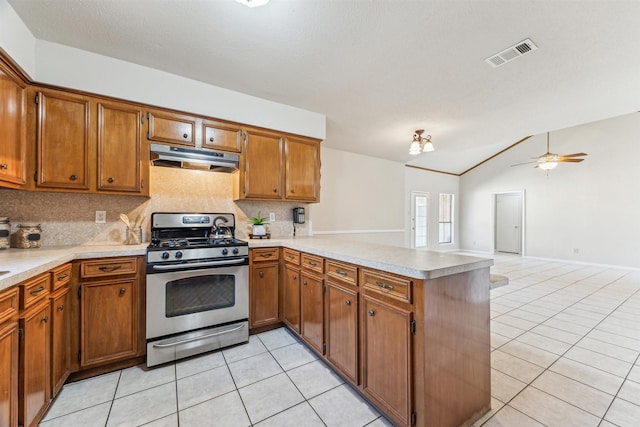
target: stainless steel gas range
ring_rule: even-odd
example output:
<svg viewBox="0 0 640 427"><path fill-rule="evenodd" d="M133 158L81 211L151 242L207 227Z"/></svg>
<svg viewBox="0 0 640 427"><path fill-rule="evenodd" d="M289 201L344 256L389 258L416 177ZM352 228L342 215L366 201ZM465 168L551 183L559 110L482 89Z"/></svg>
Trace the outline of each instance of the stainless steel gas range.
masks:
<svg viewBox="0 0 640 427"><path fill-rule="evenodd" d="M249 334L248 321L249 303L248 266L249 262L247 242L235 239L235 216L230 213L153 213L151 217L151 242L147 250L146 316L147 366L152 366L212 350L248 341Z"/></svg>

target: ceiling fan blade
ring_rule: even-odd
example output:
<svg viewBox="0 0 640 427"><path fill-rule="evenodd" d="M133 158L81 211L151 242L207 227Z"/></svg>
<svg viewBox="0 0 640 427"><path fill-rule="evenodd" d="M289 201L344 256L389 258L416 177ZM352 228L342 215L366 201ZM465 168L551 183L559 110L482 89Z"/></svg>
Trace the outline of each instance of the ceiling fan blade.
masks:
<svg viewBox="0 0 640 427"><path fill-rule="evenodd" d="M561 155L560 157L564 158L569 157L573 157L586 156L589 154L583 153L573 153L575 154L571 154Z"/></svg>
<svg viewBox="0 0 640 427"><path fill-rule="evenodd" d="M560 158L559 157L558 162L573 162L578 163L576 162L581 162L585 159L570 159Z"/></svg>
<svg viewBox="0 0 640 427"><path fill-rule="evenodd" d="M511 165L511 167L523 165L528 164L532 164L537 162L535 161L528 161L530 162L525 162Z"/></svg>

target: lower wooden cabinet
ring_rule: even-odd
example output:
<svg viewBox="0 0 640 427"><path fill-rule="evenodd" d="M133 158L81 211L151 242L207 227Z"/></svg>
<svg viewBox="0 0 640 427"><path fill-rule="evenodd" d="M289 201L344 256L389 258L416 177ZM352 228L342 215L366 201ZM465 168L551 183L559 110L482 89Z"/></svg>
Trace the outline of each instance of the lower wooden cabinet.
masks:
<svg viewBox="0 0 640 427"><path fill-rule="evenodd" d="M24 313L20 316L20 327L22 334L19 351L20 355L20 367L19 372L20 376L19 399L19 423L25 427L36 425L47 408L50 400L50 325L51 313L49 301L45 299Z"/></svg>
<svg viewBox="0 0 640 427"><path fill-rule="evenodd" d="M60 290L50 297L52 322L51 327L52 331L51 352L51 396L53 397L59 392L70 373L70 319L69 300L70 294L68 286Z"/></svg>
<svg viewBox="0 0 640 427"><path fill-rule="evenodd" d="M401 307L386 303L365 295L362 299L361 327L363 336L362 345L363 378L362 383L363 391L384 410L393 415L404 425L411 425L412 391L412 341L411 326L412 316L411 312Z"/></svg>
<svg viewBox="0 0 640 427"><path fill-rule="evenodd" d="M277 263L259 263L251 266L250 292L251 293L249 319L251 328L269 325L279 321L279 312L278 308L279 298L278 283L279 271L279 267Z"/></svg>
<svg viewBox="0 0 640 427"><path fill-rule="evenodd" d="M300 333L300 269L289 265L285 265L284 286L283 322L297 333Z"/></svg>
<svg viewBox="0 0 640 427"><path fill-rule="evenodd" d="M358 352L358 292L338 285L328 281L326 287L327 316L326 323L326 357L348 377L357 384Z"/></svg>
<svg viewBox="0 0 640 427"><path fill-rule="evenodd" d="M302 283L300 295L301 305L300 315L301 319L301 336L306 341L320 353L324 354L323 348L324 340L324 302L323 279L310 275L305 272L301 272L301 283Z"/></svg>
<svg viewBox="0 0 640 427"><path fill-rule="evenodd" d="M18 423L18 367L19 352L18 347L19 342L18 337L18 321L10 320L0 324L0 426L16 426Z"/></svg>

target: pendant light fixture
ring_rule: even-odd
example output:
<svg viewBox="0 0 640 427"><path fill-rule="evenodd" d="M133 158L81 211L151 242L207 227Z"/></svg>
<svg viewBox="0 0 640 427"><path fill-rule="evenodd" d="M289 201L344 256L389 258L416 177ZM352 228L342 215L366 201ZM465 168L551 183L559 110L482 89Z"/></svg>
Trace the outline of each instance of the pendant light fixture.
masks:
<svg viewBox="0 0 640 427"><path fill-rule="evenodd" d="M414 130L413 140L410 146L409 155L417 155L423 152L429 152L434 151L434 147L431 141L431 135L427 135L423 138L422 135L424 133L424 129Z"/></svg>
<svg viewBox="0 0 640 427"><path fill-rule="evenodd" d="M264 5L268 3L270 1L268 0L235 0L239 3L246 6L251 8Z"/></svg>

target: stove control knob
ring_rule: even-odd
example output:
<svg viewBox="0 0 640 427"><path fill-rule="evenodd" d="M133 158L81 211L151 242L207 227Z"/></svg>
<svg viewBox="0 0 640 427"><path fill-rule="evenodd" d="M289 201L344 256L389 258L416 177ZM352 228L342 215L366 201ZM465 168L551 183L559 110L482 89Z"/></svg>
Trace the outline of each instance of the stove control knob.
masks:
<svg viewBox="0 0 640 427"><path fill-rule="evenodd" d="M226 255L228 254L228 250L227 248L223 248L221 252L223 254L221 255Z"/></svg>
<svg viewBox="0 0 640 427"><path fill-rule="evenodd" d="M167 253L166 251L161 254L161 258L165 260L169 258L170 255L168 251Z"/></svg>
<svg viewBox="0 0 640 427"><path fill-rule="evenodd" d="M177 251L174 255L176 259L181 259L183 255L182 251Z"/></svg>
<svg viewBox="0 0 640 427"><path fill-rule="evenodd" d="M232 252L235 256L236 255L239 253L239 249L237 248L233 248Z"/></svg>

